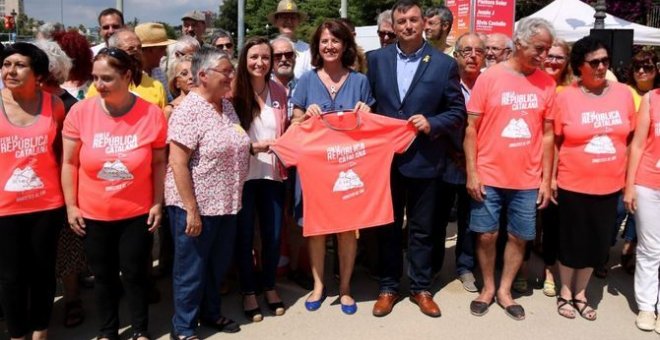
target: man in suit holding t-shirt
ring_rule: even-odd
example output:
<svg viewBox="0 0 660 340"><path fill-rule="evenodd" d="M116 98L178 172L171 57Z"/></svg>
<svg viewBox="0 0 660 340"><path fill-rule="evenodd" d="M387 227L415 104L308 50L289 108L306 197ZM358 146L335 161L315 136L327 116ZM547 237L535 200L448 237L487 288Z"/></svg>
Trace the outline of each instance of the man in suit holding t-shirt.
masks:
<svg viewBox="0 0 660 340"><path fill-rule="evenodd" d="M457 129L463 128L466 116L464 98L461 92L457 65L455 61L429 45L423 38L424 22L422 8L416 0L398 0L392 8L393 28L399 42L368 54L368 77L376 102L374 111L390 117L407 120L419 130L420 134L407 151L394 159L391 172L392 195L395 219L394 223L379 228L379 241L380 293L372 311L375 316L388 315L399 298L399 286L403 265L401 239L404 207L407 213L408 237L408 257L411 301L419 306L423 313L432 317L440 317L440 310L429 290L432 278L431 260L432 246L431 234L436 195L436 181L443 168L448 139L442 137Z"/></svg>

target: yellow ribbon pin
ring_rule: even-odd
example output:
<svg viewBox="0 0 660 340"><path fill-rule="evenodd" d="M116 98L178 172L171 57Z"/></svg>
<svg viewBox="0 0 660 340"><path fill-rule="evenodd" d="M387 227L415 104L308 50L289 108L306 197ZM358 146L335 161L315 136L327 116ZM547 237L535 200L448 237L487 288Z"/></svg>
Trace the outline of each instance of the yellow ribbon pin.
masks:
<svg viewBox="0 0 660 340"><path fill-rule="evenodd" d="M429 62L430 58L429 54L428 56L427 54L423 59L424 62L427 63Z"/></svg>

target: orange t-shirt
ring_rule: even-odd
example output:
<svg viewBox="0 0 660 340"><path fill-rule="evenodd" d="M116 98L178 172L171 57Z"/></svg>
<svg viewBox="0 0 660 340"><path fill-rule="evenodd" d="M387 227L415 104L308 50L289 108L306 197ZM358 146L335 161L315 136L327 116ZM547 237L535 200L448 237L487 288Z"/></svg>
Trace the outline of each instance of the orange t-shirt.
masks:
<svg viewBox="0 0 660 340"><path fill-rule="evenodd" d="M564 139L559 149L557 173L557 185L563 189L586 194L599 195L611 194L623 188L625 180L627 138L635 126L635 114L633 98L627 86L616 82L609 82L609 87L603 95L595 96L584 93L579 85L573 83L557 95L553 109L555 134Z"/></svg>
<svg viewBox="0 0 660 340"><path fill-rule="evenodd" d="M646 141L644 150L638 168L635 179L636 184L655 189L660 189L660 89L656 89L649 92L650 110L649 108L650 122L648 137Z"/></svg>
<svg viewBox="0 0 660 340"><path fill-rule="evenodd" d="M552 119L550 110L555 94L555 81L543 71L537 70L528 77L515 73L502 63L492 67L478 77L467 106L468 114L481 116L477 131L476 164L478 174L482 184L499 188L523 190L539 188L542 176L542 142L544 121Z"/></svg>
<svg viewBox="0 0 660 340"><path fill-rule="evenodd" d="M23 127L12 124L9 120L3 108L0 113L0 183L2 187L2 195L0 195L0 216L28 213L58 208L64 205L60 182L60 168L55 154L53 145L59 132L57 127L64 117L56 117L52 109L52 99L50 94L42 92L42 99L41 111L35 122L28 126Z"/></svg>
<svg viewBox="0 0 660 340"><path fill-rule="evenodd" d="M78 185L78 204L84 218L107 221L119 220L146 214L153 204L152 162L152 149L164 148L166 144L167 127L163 112L156 106L136 97L136 102L129 112L120 117L111 117L102 109L99 97L93 97L79 102L72 107L65 120L63 134L65 138L78 140L82 143L79 156Z"/></svg>
<svg viewBox="0 0 660 340"><path fill-rule="evenodd" d="M303 235L308 236L330 234L387 224L393 222L393 216L390 186L390 170L394 154L405 152L416 136L416 129L406 121L363 112L358 113L328 114L321 116L313 116L301 124L291 126L288 130L271 148L286 167L296 166L300 177L303 196Z"/></svg>

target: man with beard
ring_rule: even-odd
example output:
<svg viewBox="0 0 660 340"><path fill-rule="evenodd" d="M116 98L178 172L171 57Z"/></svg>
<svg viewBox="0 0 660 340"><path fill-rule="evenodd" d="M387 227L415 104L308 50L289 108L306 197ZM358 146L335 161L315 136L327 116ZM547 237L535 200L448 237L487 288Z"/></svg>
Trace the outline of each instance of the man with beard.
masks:
<svg viewBox="0 0 660 340"><path fill-rule="evenodd" d="M447 44L447 37L451 29L453 21L453 13L445 6L441 5L427 9L424 15L426 21L424 31L428 42L440 51L450 54L452 46Z"/></svg>
<svg viewBox="0 0 660 340"><path fill-rule="evenodd" d="M513 43L512 39L504 34L500 33L493 33L488 36L486 42L486 48L485 67L488 68L496 64L506 60L510 58L512 54L513 48Z"/></svg>
<svg viewBox="0 0 660 340"><path fill-rule="evenodd" d="M162 109L167 104L167 96L163 84L149 76L146 72L142 71L142 75L140 84L136 86L133 82L129 86L129 90L145 100L158 106ZM124 51L128 54L140 65L140 69L142 70L142 51L141 42L137 34L127 29L123 29L115 32L108 41L108 48L118 48ZM85 97L90 97L98 94L98 92L93 83L92 83Z"/></svg>
<svg viewBox="0 0 660 340"><path fill-rule="evenodd" d="M267 17L270 23L277 27L280 34L290 39L294 44L297 57L294 69L295 78L297 79L307 71L311 70L311 60L310 47L307 43L297 39L296 35L296 31L299 25L303 21L308 17L305 13L298 10L296 3L291 0L281 0L278 4L276 11L270 13Z"/></svg>
<svg viewBox="0 0 660 340"><path fill-rule="evenodd" d="M186 13L182 18L182 33L189 36L193 37L199 41L201 47L204 45L203 37L206 29L206 17L202 12L194 10Z"/></svg>

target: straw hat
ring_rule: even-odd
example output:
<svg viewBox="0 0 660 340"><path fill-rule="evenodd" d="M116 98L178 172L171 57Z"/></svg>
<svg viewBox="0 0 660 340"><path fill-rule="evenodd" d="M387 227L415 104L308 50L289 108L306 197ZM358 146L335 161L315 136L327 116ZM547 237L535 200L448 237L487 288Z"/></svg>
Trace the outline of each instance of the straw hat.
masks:
<svg viewBox="0 0 660 340"><path fill-rule="evenodd" d="M143 48L147 47L166 46L174 43L177 41L170 39L168 39L166 31L163 25L159 23L146 23L140 24L135 27L135 33L139 38L142 44Z"/></svg>
<svg viewBox="0 0 660 340"><path fill-rule="evenodd" d="M303 12L298 10L297 6L295 2L291 0L281 0L278 4L276 11L268 14L267 18L271 24L275 25L275 17L279 14L285 14L290 13L297 14L301 22L307 20L307 15Z"/></svg>

